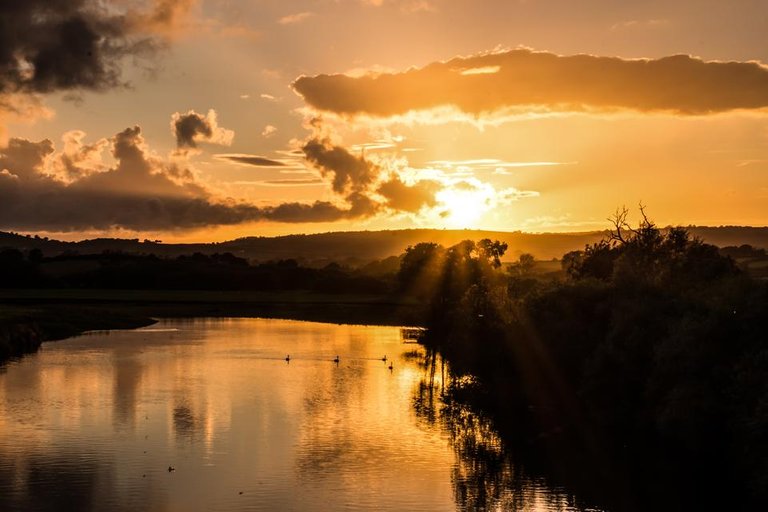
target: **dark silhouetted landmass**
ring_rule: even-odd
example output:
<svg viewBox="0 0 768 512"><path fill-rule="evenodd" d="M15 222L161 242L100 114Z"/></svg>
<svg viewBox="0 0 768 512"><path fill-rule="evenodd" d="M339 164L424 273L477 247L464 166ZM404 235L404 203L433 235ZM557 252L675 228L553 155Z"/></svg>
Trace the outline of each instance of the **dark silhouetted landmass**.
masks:
<svg viewBox="0 0 768 512"><path fill-rule="evenodd" d="M66 253L99 254L105 251L173 257L198 253L209 255L227 252L250 261L263 262L277 260L294 259L305 265L322 266L332 262L356 266L371 261L399 255L409 246L422 242L434 242L448 247L466 239L478 240L486 238L506 242L509 248L505 256L511 261L523 253L529 253L541 260L548 260L598 241L606 234L602 231L571 233L537 233L461 230L412 229L408 230L346 232L270 237L249 237L218 243L182 244L167 244L149 240L104 238L71 242L0 232L0 247L14 248L26 252L32 249L40 249L45 256L54 256ZM748 245L759 248L768 248L768 227L727 227L688 227L690 234L718 247Z"/></svg>
<svg viewBox="0 0 768 512"><path fill-rule="evenodd" d="M36 350L41 342L75 335L87 330L138 327L152 322L151 318L178 316L205 316L274 317L350 323L389 324L403 325L419 321L419 305L392 293L400 259L394 257L355 268L344 267L334 263L318 268L300 266L296 260L280 260L262 263L250 263L229 253L207 255L200 253L171 257L106 251L100 254L82 255L70 252L46 258L39 248L26 251L0 248L0 361Z"/></svg>
<svg viewBox="0 0 768 512"><path fill-rule="evenodd" d="M19 357L25 354L36 351L40 346L43 340L37 324L31 318L15 316L7 316L4 318L0 318L0 363L12 357Z"/></svg>
<svg viewBox="0 0 768 512"><path fill-rule="evenodd" d="M200 253L175 257L159 257L155 255L141 255L109 251L94 255L65 254L46 258L36 248L26 254L16 249L0 249L0 288L31 289L49 288L58 289L126 289L149 290L241 290L264 291L306 290L320 293L385 295L389 292L394 275L399 266L399 260L395 257L353 269L332 263L320 268L306 267L291 259L252 264L229 253L207 255Z"/></svg>
<svg viewBox="0 0 768 512"><path fill-rule="evenodd" d="M711 503L727 503L735 509L768 500L768 416L765 411L768 377L768 266L762 228L709 228L703 239L720 242L720 248L697 237L697 228L658 228L646 218L637 228L630 228L622 211L612 229L601 233L561 235L427 230L368 232L244 239L218 244L177 245L109 239L70 243L3 234L0 252L0 360L35 350L41 341L64 338L87 330L138 327L164 316L261 316L352 323L424 325L432 365L438 352L450 362L451 385L440 395L446 404L461 403L488 414L493 426L514 442L521 440L543 462L540 440L555 441L559 458L541 470L546 474L569 466L563 446L582 447L562 481L569 487L585 456L605 474L629 470L635 508L621 506L597 489L583 491L611 508L633 510L661 502L668 511L680 508L670 493L670 483L684 492L690 482L719 488ZM565 247L558 261L541 261L524 247L540 254ZM491 464L479 478L499 482ZM277 255L305 255L303 260ZM740 498L728 503L728 493ZM490 235L475 242L467 238Z"/></svg>
<svg viewBox="0 0 768 512"><path fill-rule="evenodd" d="M25 333L40 332L42 340L61 338L87 329L144 325L154 305L173 315L195 314L238 315L266 314L321 320L344 321L344 304L355 303L354 314L365 321L419 323L419 315L401 309L395 314L380 304L400 304L403 294L395 277L408 250L427 241L435 246L452 246L469 237L498 240L506 246L492 257L497 265L504 258L518 258L511 270L554 280L564 276L559 260L535 260L534 254L573 254L572 248L598 243L606 232L558 234L509 233L460 230L404 230L398 231L352 232L249 238L214 244L166 244L147 240L103 239L67 242L0 232L0 289L4 289L1 309L9 316L18 304L45 304L49 306L78 300L81 305L116 304L123 310L131 303L130 321L88 322L86 315L69 312L66 320L54 321L58 313L48 315L43 329L5 331L3 357L37 349ZM740 268L757 277L768 278L768 257L760 246L744 244L724 246L720 252L736 261ZM767 228L693 228L690 233L702 232L709 240L764 242ZM126 301L118 290L152 290ZM300 292L301 298L285 301L276 297L287 292ZM323 307L314 306L317 297L324 294L336 297L333 301L321 300ZM234 292L261 292L268 295L244 297ZM76 291L75 296L63 297L62 290ZM46 311L39 310L32 316L42 319ZM226 292L215 297L201 292ZM116 318L111 315L98 314L100 319ZM38 290L32 297L22 290ZM420 283L422 291L434 284ZM514 285L525 288L525 282Z"/></svg>
<svg viewBox="0 0 768 512"><path fill-rule="evenodd" d="M662 230L646 219L636 228L629 227L624 214L602 240L563 256L564 276L553 280L531 273L531 256L520 257L517 263L503 270L496 266L487 241L465 241L450 247L426 243L407 250L398 275L400 290L428 302L424 343L449 361L453 381L444 394L447 403L457 399L491 415L496 427L555 472L569 465L567 452L577 452L572 473L564 480L582 478L586 470L599 478L593 489L596 502L615 510L680 510L692 505L690 500L702 487L712 490L693 509L761 510L768 501L768 420L765 403L768 386L768 283L748 276L731 256L697 239L684 228ZM613 496L605 486L609 476L625 471L630 488ZM725 250L740 258L762 257L762 250L739 245ZM502 465L498 471L476 476L489 483L504 477ZM547 460L548 446L554 446L555 459ZM472 507L482 509L488 504L479 502Z"/></svg>

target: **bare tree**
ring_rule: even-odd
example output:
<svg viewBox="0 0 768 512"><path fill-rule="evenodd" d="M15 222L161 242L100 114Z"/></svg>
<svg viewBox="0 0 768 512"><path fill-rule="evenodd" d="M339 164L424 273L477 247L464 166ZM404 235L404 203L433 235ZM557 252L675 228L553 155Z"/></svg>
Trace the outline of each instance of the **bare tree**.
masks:
<svg viewBox="0 0 768 512"><path fill-rule="evenodd" d="M608 231L608 242L612 245L623 245L629 242L634 236L638 236L641 231L656 227L654 223L648 218L645 210L645 206L641 201L639 204L639 210L642 216L642 220L639 225L638 229L632 228L628 221L629 211L625 206L616 209L615 213L607 219L614 227Z"/></svg>

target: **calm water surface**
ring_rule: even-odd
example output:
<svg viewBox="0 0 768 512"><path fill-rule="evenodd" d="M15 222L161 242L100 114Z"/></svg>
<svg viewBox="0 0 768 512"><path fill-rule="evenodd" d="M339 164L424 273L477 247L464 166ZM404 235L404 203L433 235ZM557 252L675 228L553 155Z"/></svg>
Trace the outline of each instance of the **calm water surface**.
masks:
<svg viewBox="0 0 768 512"><path fill-rule="evenodd" d="M234 511L247 510L447 510L483 508L503 510L578 510L571 496L508 466L483 479L484 463L467 453L467 446L495 446L493 432L464 418L461 427L435 418L436 409L424 407L425 383L440 381L420 364L418 344L404 343L402 328L340 325L266 319L163 320L149 328L92 334L45 345L42 351L0 369L0 510Z"/></svg>

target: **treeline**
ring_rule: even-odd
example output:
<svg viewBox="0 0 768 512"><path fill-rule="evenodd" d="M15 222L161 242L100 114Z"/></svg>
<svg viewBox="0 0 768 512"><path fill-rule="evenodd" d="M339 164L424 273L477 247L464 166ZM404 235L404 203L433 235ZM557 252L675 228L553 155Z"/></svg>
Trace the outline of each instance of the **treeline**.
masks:
<svg viewBox="0 0 768 512"><path fill-rule="evenodd" d="M748 244L743 244L739 246L727 246L720 249L720 254L733 258L739 267L753 277L763 279L768 279L768 255L765 249L761 248L756 248Z"/></svg>
<svg viewBox="0 0 768 512"><path fill-rule="evenodd" d="M385 294L393 288L394 278L400 261L396 258L373 262L355 270L332 263L322 268L303 267L292 259L253 264L230 253L207 255L199 253L174 257L161 257L154 255L140 255L106 251L95 255L66 254L54 257L44 257L37 248L24 253L16 249L0 249L0 288L69 288L102 289L231 290L277 291L282 290L306 290L327 293Z"/></svg>
<svg viewBox="0 0 768 512"><path fill-rule="evenodd" d="M767 256L765 248L756 248L748 244L743 244L739 246L727 246L720 249L721 254L735 259L758 258L764 258Z"/></svg>
<svg viewBox="0 0 768 512"><path fill-rule="evenodd" d="M586 445L598 439L609 451L654 454L676 461L696 475L703 469L719 478L724 490L738 489L760 502L768 497L768 285L745 275L730 256L695 238L682 228L660 229L644 216L638 228L629 227L626 210L617 212L612 229L604 240L563 256L564 279L544 280L530 272L532 258L525 256L509 269L501 270L497 261L507 247L491 241L465 242L448 248L424 243L407 249L398 277L401 291L420 296L431 304L425 343L445 355L456 374L476 377L455 382L479 382L479 386L453 392L481 402L496 415L519 419L532 416L540 432L558 432L579 437Z"/></svg>

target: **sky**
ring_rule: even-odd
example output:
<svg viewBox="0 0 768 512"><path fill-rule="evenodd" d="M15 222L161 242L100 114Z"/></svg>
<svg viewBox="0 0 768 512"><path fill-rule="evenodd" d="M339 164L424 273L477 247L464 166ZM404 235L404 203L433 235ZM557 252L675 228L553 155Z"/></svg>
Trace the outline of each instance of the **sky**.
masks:
<svg viewBox="0 0 768 512"><path fill-rule="evenodd" d="M768 5L765 1L469 0L0 0L0 229L70 239L113 236L181 241L219 241L238 237L347 230L445 228L543 232L604 230L614 210L627 205L637 221L639 203L659 225L768 225Z"/></svg>

